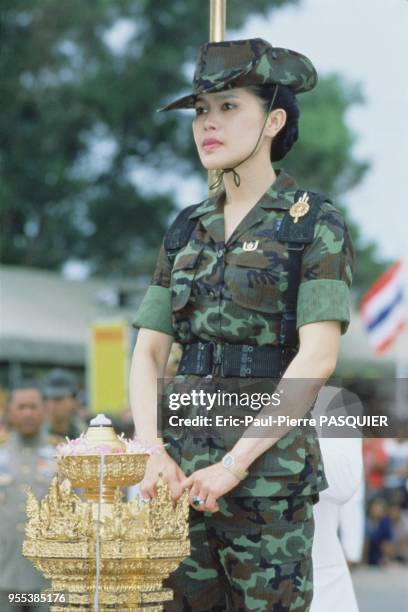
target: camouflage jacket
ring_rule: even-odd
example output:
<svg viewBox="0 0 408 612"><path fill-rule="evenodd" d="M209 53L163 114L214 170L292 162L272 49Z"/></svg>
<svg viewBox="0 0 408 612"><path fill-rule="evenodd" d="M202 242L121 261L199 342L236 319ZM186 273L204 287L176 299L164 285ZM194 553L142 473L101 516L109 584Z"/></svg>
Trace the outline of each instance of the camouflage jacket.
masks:
<svg viewBox="0 0 408 612"><path fill-rule="evenodd" d="M133 322L133 326L154 329L173 336L175 341L186 344L200 340L278 346L281 320L287 286L288 251L285 244L277 241L277 233L284 214L292 206L298 185L285 171L278 171L277 179L241 221L228 240L224 240L223 194L206 199L190 214L198 220L187 245L178 252L172 267L162 244L151 283ZM352 281L353 249L348 230L340 213L331 203L325 202L321 206L316 222L313 242L304 248L297 305L297 327L317 321L338 320L343 334L349 322L349 290ZM263 495L312 494L326 487L317 439L294 428L252 465L249 477L233 491L235 495ZM186 449L188 435L180 452L180 463L186 471L220 460L226 449L213 449L197 455L203 458L198 464L193 460L194 448ZM246 251L243 247L248 240L257 243L256 250ZM186 376L191 383L200 377Z"/></svg>

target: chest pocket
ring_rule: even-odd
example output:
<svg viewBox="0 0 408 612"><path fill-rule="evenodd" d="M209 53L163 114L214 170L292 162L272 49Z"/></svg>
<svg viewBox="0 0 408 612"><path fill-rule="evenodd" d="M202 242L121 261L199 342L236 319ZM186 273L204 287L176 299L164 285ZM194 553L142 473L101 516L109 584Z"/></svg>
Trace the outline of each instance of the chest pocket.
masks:
<svg viewBox="0 0 408 612"><path fill-rule="evenodd" d="M190 243L184 248L179 251L174 261L171 276L171 295L172 311L177 312L186 306L191 296L193 282L196 274L203 246L197 247L192 247Z"/></svg>
<svg viewBox="0 0 408 612"><path fill-rule="evenodd" d="M228 278L232 300L241 306L248 309L268 313L280 313L283 308L283 295L287 288L287 250L283 244L278 244L276 250L264 251L239 251L229 253L226 260L229 265Z"/></svg>

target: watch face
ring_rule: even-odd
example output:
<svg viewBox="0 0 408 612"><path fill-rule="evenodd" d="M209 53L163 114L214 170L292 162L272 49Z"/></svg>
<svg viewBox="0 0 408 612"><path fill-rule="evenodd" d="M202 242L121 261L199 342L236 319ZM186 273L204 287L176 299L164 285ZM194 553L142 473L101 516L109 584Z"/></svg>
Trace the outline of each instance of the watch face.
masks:
<svg viewBox="0 0 408 612"><path fill-rule="evenodd" d="M232 456L229 455L225 455L223 459L223 463L225 467L230 467L233 463L234 462Z"/></svg>

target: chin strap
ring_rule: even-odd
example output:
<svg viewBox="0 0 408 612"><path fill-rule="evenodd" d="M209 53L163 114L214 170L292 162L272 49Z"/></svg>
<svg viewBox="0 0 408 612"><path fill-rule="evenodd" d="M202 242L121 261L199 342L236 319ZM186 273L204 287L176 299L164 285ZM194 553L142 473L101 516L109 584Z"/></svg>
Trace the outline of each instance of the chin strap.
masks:
<svg viewBox="0 0 408 612"><path fill-rule="evenodd" d="M234 170L254 155L257 149L259 144L270 112L273 106L278 90L278 84L276 84L273 96L268 108L263 126L257 141L254 148L250 154L246 158L240 162L235 166L230 168L226 168L221 170L216 180L213 184L209 186L209 190L213 190L218 189L221 185L223 181L224 174L232 172L233 176L234 183L238 188L241 182L239 174Z"/></svg>

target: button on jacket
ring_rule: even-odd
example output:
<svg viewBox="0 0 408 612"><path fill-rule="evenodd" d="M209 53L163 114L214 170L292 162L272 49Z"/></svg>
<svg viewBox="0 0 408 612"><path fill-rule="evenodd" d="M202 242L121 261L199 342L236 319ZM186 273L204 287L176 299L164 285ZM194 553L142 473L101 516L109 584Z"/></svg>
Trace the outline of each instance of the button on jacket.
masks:
<svg viewBox="0 0 408 612"><path fill-rule="evenodd" d="M204 200L190 215L197 223L187 244L178 251L172 266L162 244L151 283L133 322L134 327L143 327L167 333L183 345L200 341L209 341L272 346L279 346L280 326L288 282L288 268L289 252L285 243L277 240L279 228L284 216L293 204L298 186L293 178L282 170L277 172L276 180L240 222L226 243L224 237L223 193ZM306 245L303 251L297 305L297 327L317 321L339 321L344 334L349 324L349 297L353 268L353 249L349 233L341 214L330 202L321 205L316 221L313 242ZM234 489L235 495L259 495L312 494L327 486L323 473L318 442L314 436L304 435L298 428L294 428L251 465L249 477ZM209 448L207 462L217 462L226 450L218 451ZM180 451L182 468L193 453L192 447L187 454L186 443ZM198 382L201 377L185 375L189 383ZM273 486L272 476L279 480L280 487Z"/></svg>

